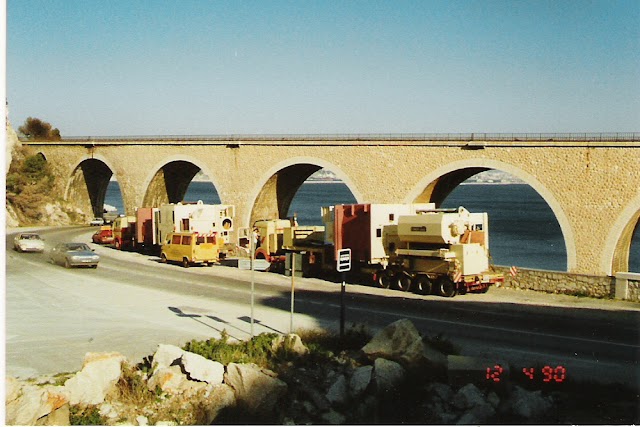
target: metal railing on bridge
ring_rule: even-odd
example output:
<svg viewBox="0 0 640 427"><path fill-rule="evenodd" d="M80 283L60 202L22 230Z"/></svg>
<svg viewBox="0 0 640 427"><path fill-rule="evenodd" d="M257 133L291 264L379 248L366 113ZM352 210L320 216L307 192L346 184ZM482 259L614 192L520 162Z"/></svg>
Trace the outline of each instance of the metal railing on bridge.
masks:
<svg viewBox="0 0 640 427"><path fill-rule="evenodd" d="M244 141L496 141L519 142L640 142L640 132L611 132L609 133L414 133L362 134L238 134L216 135L138 135L116 136L77 136L63 137L60 142L84 142L88 141L103 142L128 141ZM20 141L32 141L21 136Z"/></svg>

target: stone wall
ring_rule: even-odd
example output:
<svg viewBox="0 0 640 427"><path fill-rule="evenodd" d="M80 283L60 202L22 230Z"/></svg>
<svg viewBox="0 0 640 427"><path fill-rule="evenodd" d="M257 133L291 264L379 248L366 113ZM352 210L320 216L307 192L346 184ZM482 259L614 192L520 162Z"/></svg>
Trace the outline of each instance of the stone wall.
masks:
<svg viewBox="0 0 640 427"><path fill-rule="evenodd" d="M623 299L633 301L640 302L640 273L617 273L615 277L615 297L618 299Z"/></svg>
<svg viewBox="0 0 640 427"><path fill-rule="evenodd" d="M503 273L505 277L504 287L534 290L543 292L602 298L614 298L616 295L615 288L616 290L615 278L606 276L579 274L564 272L518 268L515 278L510 273L510 268L497 266L495 268ZM636 283L640 285L640 277ZM640 301L637 297L637 291L635 301Z"/></svg>

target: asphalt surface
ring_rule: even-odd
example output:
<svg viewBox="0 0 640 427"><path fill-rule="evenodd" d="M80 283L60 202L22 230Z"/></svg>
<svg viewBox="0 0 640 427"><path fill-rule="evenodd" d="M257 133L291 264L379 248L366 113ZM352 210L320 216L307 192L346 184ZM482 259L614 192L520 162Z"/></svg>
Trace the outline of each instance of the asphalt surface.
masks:
<svg viewBox="0 0 640 427"><path fill-rule="evenodd" d="M67 269L49 262L47 254L20 254L12 249L13 230L7 230L6 262L6 374L23 378L52 373L78 371L86 352L118 351L135 363L153 353L159 344L182 345L189 340L216 337L225 329L233 339L247 339L251 334L251 278L254 283L253 332L288 332L292 329L320 327L339 330L342 285L317 279L295 278L294 316L290 316L292 278L272 273L246 271L224 266L183 268L159 263L158 258L90 244L102 258L98 269ZM440 335L456 344L463 354L483 358L489 365L506 363L511 366L511 375L517 375L524 368L548 366L555 368L561 365L570 377L638 386L640 345L640 304L622 301L600 300L498 288L492 288L487 294L469 294L449 299L347 284L345 297L347 327L363 324L373 332L401 318L409 318L422 334L432 337ZM89 241L94 227L40 229L49 247L60 241Z"/></svg>

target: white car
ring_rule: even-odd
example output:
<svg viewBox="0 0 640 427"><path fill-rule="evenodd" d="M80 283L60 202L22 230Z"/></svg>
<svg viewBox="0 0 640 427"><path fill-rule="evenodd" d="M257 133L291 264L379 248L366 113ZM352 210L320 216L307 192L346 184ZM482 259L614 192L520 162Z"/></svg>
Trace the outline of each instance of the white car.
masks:
<svg viewBox="0 0 640 427"><path fill-rule="evenodd" d="M45 247L43 239L36 233L20 233L15 236L14 241L14 248L19 252L43 252Z"/></svg>
<svg viewBox="0 0 640 427"><path fill-rule="evenodd" d="M104 219L102 218L93 218L90 222L89 224L92 226L99 226L104 225Z"/></svg>

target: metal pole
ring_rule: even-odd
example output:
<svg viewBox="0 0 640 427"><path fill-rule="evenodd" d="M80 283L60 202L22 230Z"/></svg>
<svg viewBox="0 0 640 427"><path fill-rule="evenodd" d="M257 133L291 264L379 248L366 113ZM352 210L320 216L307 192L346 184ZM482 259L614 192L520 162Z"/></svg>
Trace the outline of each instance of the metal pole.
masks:
<svg viewBox="0 0 640 427"><path fill-rule="evenodd" d="M291 298L290 321L290 333L293 334L293 328L294 306L294 295L295 285L294 283L296 262L295 252L291 252L291 265L292 263L291 272Z"/></svg>
<svg viewBox="0 0 640 427"><path fill-rule="evenodd" d="M250 264L251 274L250 272L251 278L251 316L250 329L251 337L254 338L254 282L255 284L254 277L255 272L254 268L255 248L255 239L256 237L252 229L250 236Z"/></svg>
<svg viewBox="0 0 640 427"><path fill-rule="evenodd" d="M344 337L345 319L345 303L346 283L345 279L346 273L342 272L341 298L340 301L341 301L340 322L340 337L341 341Z"/></svg>

